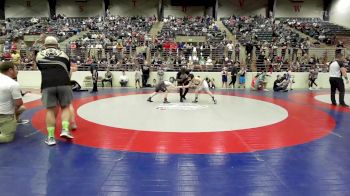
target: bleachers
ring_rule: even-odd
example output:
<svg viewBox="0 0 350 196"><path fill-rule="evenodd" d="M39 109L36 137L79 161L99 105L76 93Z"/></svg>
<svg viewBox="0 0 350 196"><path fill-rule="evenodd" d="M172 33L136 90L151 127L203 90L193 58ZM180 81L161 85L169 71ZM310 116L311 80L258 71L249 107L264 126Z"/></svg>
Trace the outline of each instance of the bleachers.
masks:
<svg viewBox="0 0 350 196"><path fill-rule="evenodd" d="M99 64L99 70L105 70L109 65L113 71L134 70L139 64L136 56L141 52L151 64L151 70L156 71L158 64L153 62L155 58L160 58L168 71L176 71L184 64L188 63L190 58L194 55L205 60L210 57L213 61L213 66L205 66L196 62L190 66L201 71L220 71L224 65L224 60L227 54L225 32L216 28L214 22L209 18L200 17L196 18L172 18L163 25L162 31L158 34L156 39L152 39L148 33L154 22L153 18L137 17L113 17L100 22L100 18L61 18L54 20L41 18L35 23L31 22L32 18L13 19L12 23L21 25L23 34L39 34L43 32L58 37L62 41L83 30L88 30L87 34L78 39L73 41L66 46L65 50L70 57L75 60L79 57L80 61L78 70L88 70L90 65L85 62L87 58L92 57ZM276 25L272 20L259 17L238 17L222 19L223 23L237 38L241 44L241 62L245 63L245 58L244 44L250 40L254 46L253 56L247 69L252 70L253 63L257 71L267 70L264 59L269 59L273 64L276 57L284 56L279 70L284 71L290 68L290 64L297 59L301 62L301 57L308 51L308 58L314 56L319 59L326 58L332 61L336 49L316 49L311 46L305 47L307 40L291 29L284 26L293 19L286 20L281 19L282 23ZM310 24L322 24L330 29L327 33L348 33L347 29L313 18L293 18L299 21ZM30 59L25 62L26 54L31 55L39 47L35 46L28 48L19 48L24 63L19 68L25 70L33 69ZM181 35L197 37L204 36L206 41L188 43L184 45L175 42L175 37ZM305 71L310 66L306 63L301 64L298 71ZM313 30L302 25L303 32L309 33ZM281 46L287 46L283 56L281 50ZM174 21L180 24L172 27ZM265 51L260 49L266 47Z"/></svg>
<svg viewBox="0 0 350 196"><path fill-rule="evenodd" d="M305 34L318 40L329 45L334 45L336 40L335 41L336 36L349 36L350 38L350 29L325 21L320 20L322 19L316 18L280 18L281 21L298 30Z"/></svg>

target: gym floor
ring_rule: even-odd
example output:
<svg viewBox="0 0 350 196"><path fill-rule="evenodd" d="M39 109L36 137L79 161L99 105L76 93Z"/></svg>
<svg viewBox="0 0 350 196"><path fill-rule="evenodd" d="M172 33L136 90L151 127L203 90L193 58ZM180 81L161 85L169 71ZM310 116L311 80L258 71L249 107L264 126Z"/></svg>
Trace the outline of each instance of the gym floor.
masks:
<svg viewBox="0 0 350 196"><path fill-rule="evenodd" d="M200 94L198 103L192 103L195 94L189 93L184 103L179 103L178 94L173 93L169 95L170 104L163 104L163 94L156 95L152 103L145 101L154 89L115 89L105 88L95 93L83 92L75 93L74 104L78 129L73 132L75 139L70 142L58 137L60 126L56 130L58 142L56 146L49 147L43 142L46 137L45 120L45 111L37 94L25 95L27 111L22 115L22 119L30 119L31 123L18 126L15 142L0 145L0 185L1 195L9 196L16 195L118 195L136 196L179 195L183 196L258 195L350 195L350 108L329 105L329 90L309 91L296 90L284 93L226 89L214 91L218 103L214 104L208 95ZM346 94L346 102L350 104L350 94Z"/></svg>

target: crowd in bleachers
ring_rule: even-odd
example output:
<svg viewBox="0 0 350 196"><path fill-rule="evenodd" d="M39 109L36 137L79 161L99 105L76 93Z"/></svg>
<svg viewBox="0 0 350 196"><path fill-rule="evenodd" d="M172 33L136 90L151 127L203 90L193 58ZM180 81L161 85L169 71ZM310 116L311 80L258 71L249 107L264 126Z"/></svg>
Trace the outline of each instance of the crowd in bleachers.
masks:
<svg viewBox="0 0 350 196"><path fill-rule="evenodd" d="M247 58L252 58L253 54L256 58L256 66L258 71L266 70L269 69L273 71L289 70L296 71L307 71L310 66L308 62L313 59L323 65L328 60L332 60L327 58L327 54L315 55L316 54L311 55L309 52L310 48L319 48L320 43L318 41L314 42L307 36L303 36L291 27L294 25L300 25L296 18L290 19L278 19L276 20L257 16L251 17L241 17L232 16L227 18L222 18L223 24L235 35L240 44L245 45L246 49ZM343 52L344 45L340 42L336 45L332 44L338 48L335 52ZM307 32L301 31L312 38ZM309 19L310 21L317 22L317 21ZM255 49L255 55L253 53L253 49Z"/></svg>
<svg viewBox="0 0 350 196"><path fill-rule="evenodd" d="M316 18L290 18L286 19L280 19L291 27L292 27L317 40L322 43L329 44L327 45L332 45L336 44L336 36L342 35L349 36L350 36L350 30L338 25L328 22L320 20L322 19Z"/></svg>
<svg viewBox="0 0 350 196"><path fill-rule="evenodd" d="M267 70L272 71L308 71L310 63L316 62L321 67L326 67L327 55L320 55L310 54L310 49L317 46L307 36L302 36L291 27L302 26L310 32L315 30L300 24L297 19L283 20L276 20L258 16L250 17L238 17L234 16L222 19L223 23L229 31L236 36L238 42L226 40L226 32L220 29L212 17L185 17L181 18L171 17L164 18L162 30L154 38L148 33L156 21L156 17L124 17L108 15L104 17L78 18L68 18L60 15L52 19L44 18L32 18L8 19L2 28L5 32L7 39L16 42L5 42L4 51L18 50L21 55L20 63L22 69L33 69L33 58L35 54L34 50L40 50L42 37L29 47L19 40L26 34L35 35L40 34L44 37L46 35L54 35L62 41L83 31L84 35L68 44L66 48L67 53L79 65L78 70L88 70L89 63L93 62L99 65L100 71L109 67L113 70L136 70L141 61L148 60L152 69L156 70L161 67L167 70L176 70L185 65L194 70L203 71L221 71L223 67L228 67L237 61L247 65L247 70L251 71L254 63L257 71ZM176 42L176 36L190 36L197 40L186 42ZM301 31L311 37L316 38L305 31ZM21 27L9 30L14 25ZM314 20L310 22L322 23ZM205 37L202 41L199 37ZM340 42L339 46L343 47Z"/></svg>

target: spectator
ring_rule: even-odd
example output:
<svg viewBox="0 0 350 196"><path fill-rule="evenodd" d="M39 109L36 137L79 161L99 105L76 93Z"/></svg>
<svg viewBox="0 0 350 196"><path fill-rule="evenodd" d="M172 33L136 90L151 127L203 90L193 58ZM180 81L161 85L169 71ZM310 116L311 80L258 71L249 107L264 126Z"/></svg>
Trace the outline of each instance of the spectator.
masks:
<svg viewBox="0 0 350 196"><path fill-rule="evenodd" d="M128 82L128 78L125 72L126 71L122 71L122 75L120 76L120 80L119 80L121 87L126 87Z"/></svg>
<svg viewBox="0 0 350 196"><path fill-rule="evenodd" d="M140 81L141 83L142 77L142 73L140 68L136 68L135 73L135 85L136 89L137 87L141 88Z"/></svg>
<svg viewBox="0 0 350 196"><path fill-rule="evenodd" d="M239 83L238 88L242 87L245 88L245 84L246 80L245 78L246 72L246 67L244 66L243 65L240 69L239 73L238 71L239 79Z"/></svg>
<svg viewBox="0 0 350 196"><path fill-rule="evenodd" d="M228 54L228 58L231 59L232 58L233 50L234 45L233 44L231 40L226 46L227 48Z"/></svg>
<svg viewBox="0 0 350 196"><path fill-rule="evenodd" d="M285 92L289 91L287 89L288 85L288 81L286 81L284 77L280 77L280 75L277 75L277 79L274 81L273 90L276 92L281 91Z"/></svg>
<svg viewBox="0 0 350 196"><path fill-rule="evenodd" d="M318 66L317 68L316 64L312 64L314 65L311 65L309 72L309 90L313 90L313 88L314 90L313 85L315 85L317 89L318 86L315 81L317 79L318 75Z"/></svg>
<svg viewBox="0 0 350 196"><path fill-rule="evenodd" d="M293 83L295 83L294 79L294 75L292 75L292 71L290 70L284 74L284 78L287 80L290 87L290 90L294 90L293 89L292 87Z"/></svg>
<svg viewBox="0 0 350 196"><path fill-rule="evenodd" d="M212 68L213 70L213 63L211 58L210 57L209 55L207 58L206 65L207 69L211 70Z"/></svg>
<svg viewBox="0 0 350 196"><path fill-rule="evenodd" d="M228 76L227 68L225 67L223 67L221 72L222 82L222 88L224 88L224 85L226 89L227 87L227 74Z"/></svg>
<svg viewBox="0 0 350 196"><path fill-rule="evenodd" d="M103 79L102 80L102 87L104 87L104 82L110 82L110 86L113 87L113 76L111 70L110 72L110 68L107 68L107 70L105 74L105 78Z"/></svg>
<svg viewBox="0 0 350 196"><path fill-rule="evenodd" d="M11 50L12 54L11 52L12 63L13 62L15 66L19 66L20 64L21 59L20 54L16 51L18 50L13 49L15 50Z"/></svg>
<svg viewBox="0 0 350 196"><path fill-rule="evenodd" d="M240 45L238 42L235 46L235 61L239 61L240 59Z"/></svg>

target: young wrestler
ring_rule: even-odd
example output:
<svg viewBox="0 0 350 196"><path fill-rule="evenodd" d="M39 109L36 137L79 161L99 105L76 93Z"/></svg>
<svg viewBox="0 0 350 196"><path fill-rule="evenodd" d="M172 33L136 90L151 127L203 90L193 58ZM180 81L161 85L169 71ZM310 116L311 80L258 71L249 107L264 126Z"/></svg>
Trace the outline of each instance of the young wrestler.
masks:
<svg viewBox="0 0 350 196"><path fill-rule="evenodd" d="M151 94L151 96L146 100L149 102L153 102L152 99L155 95L159 93L159 91L164 92L164 99L163 103L170 103L167 99L167 97L169 90L174 90L180 88L175 86L170 82L168 81L162 81L156 85L155 86L155 92Z"/></svg>
<svg viewBox="0 0 350 196"><path fill-rule="evenodd" d="M266 89L267 82L265 78L271 75L269 75L265 72L263 72L261 73L256 76L255 77L252 81L252 90L261 90L268 91L270 90Z"/></svg>
<svg viewBox="0 0 350 196"><path fill-rule="evenodd" d="M215 105L217 102L217 101L212 93L210 92L208 83L207 82L205 79L202 79L198 77L194 77L194 75L193 74L189 74L188 79L189 80L189 84L185 86L181 87L184 88L195 87L195 101L194 99L193 103L197 103L198 101L198 94L202 89L209 95L210 95Z"/></svg>

